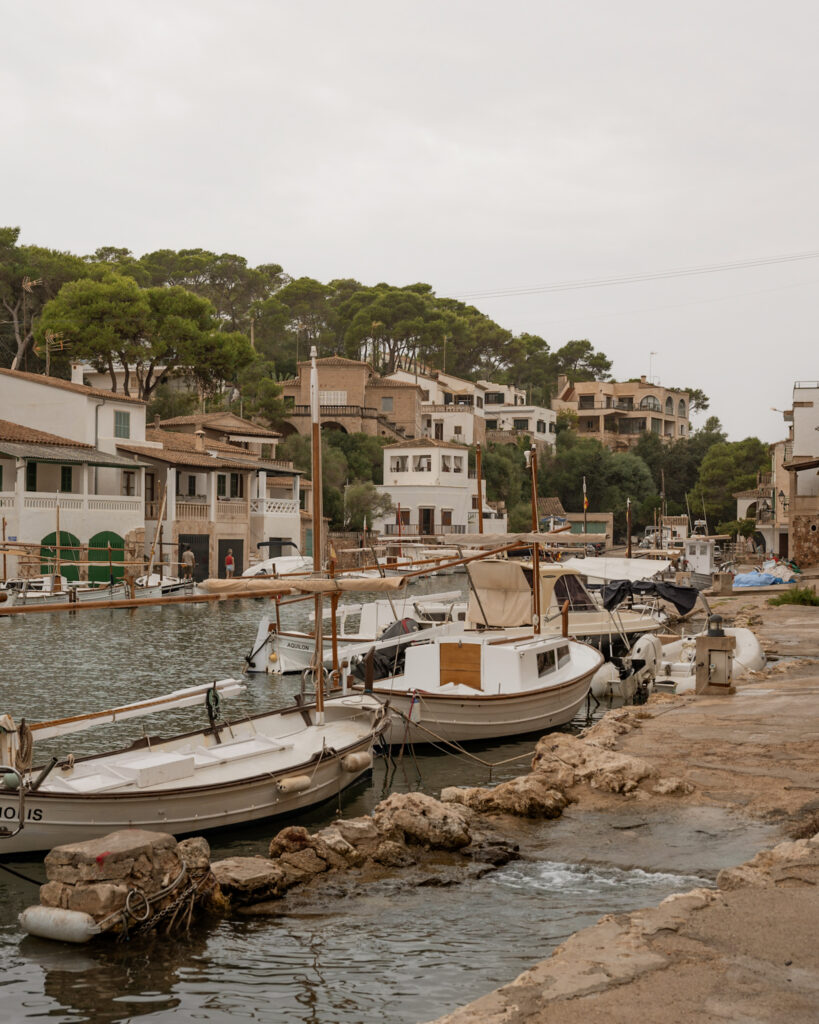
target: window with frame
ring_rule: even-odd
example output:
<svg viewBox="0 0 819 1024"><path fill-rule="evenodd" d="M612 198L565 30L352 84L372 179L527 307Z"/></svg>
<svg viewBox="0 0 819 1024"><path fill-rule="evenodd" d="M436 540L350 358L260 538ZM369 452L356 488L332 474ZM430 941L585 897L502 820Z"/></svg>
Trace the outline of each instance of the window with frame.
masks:
<svg viewBox="0 0 819 1024"><path fill-rule="evenodd" d="M136 496L136 471L125 470L122 472L121 487L121 492L123 496Z"/></svg>
<svg viewBox="0 0 819 1024"><path fill-rule="evenodd" d="M452 509L442 509L440 514L441 516L441 526L452 526Z"/></svg>
<svg viewBox="0 0 819 1024"><path fill-rule="evenodd" d="M458 473L463 473L463 456L455 456L453 460L453 472Z"/></svg>
<svg viewBox="0 0 819 1024"><path fill-rule="evenodd" d="M242 474L238 473L230 473L230 498L244 498L244 478Z"/></svg>
<svg viewBox="0 0 819 1024"><path fill-rule="evenodd" d="M37 463L33 461L28 461L26 464L26 491L33 492L37 490Z"/></svg>
<svg viewBox="0 0 819 1024"><path fill-rule="evenodd" d="M217 497L225 498L227 495L227 482L225 474L217 474Z"/></svg>
<svg viewBox="0 0 819 1024"><path fill-rule="evenodd" d="M519 430L529 430L529 420L521 418L514 418L513 423L514 429Z"/></svg>
<svg viewBox="0 0 819 1024"><path fill-rule="evenodd" d="M410 510L406 509L401 509L400 512L396 512L396 523L400 522L402 526L410 526Z"/></svg>
<svg viewBox="0 0 819 1024"><path fill-rule="evenodd" d="M486 430L494 430L498 429L498 423L497 419L486 419Z"/></svg>
<svg viewBox="0 0 819 1024"><path fill-rule="evenodd" d="M504 404L504 394L497 392L488 392L485 396L485 404L488 405L492 404L495 405L500 405Z"/></svg>
<svg viewBox="0 0 819 1024"><path fill-rule="evenodd" d="M73 467L69 465L64 465L60 467L60 491L63 493L71 493L73 490Z"/></svg>
<svg viewBox="0 0 819 1024"><path fill-rule="evenodd" d="M3 467L1 463L0 465L0 492L4 491L3 490Z"/></svg>
<svg viewBox="0 0 819 1024"><path fill-rule="evenodd" d="M394 412L394 400L393 396L381 396L381 412Z"/></svg>
<svg viewBox="0 0 819 1024"><path fill-rule="evenodd" d="M462 433L462 426L457 424L453 426L453 431L454 435L461 435Z"/></svg>
<svg viewBox="0 0 819 1024"><path fill-rule="evenodd" d="M546 433L546 423L542 420L537 420L537 433Z"/></svg>
<svg viewBox="0 0 819 1024"><path fill-rule="evenodd" d="M188 484L187 493L189 497L194 497L197 493L196 485L197 483L196 476L191 473L188 477Z"/></svg>
<svg viewBox="0 0 819 1024"><path fill-rule="evenodd" d="M639 407L641 410L660 411L661 407L660 403L656 396L652 395L647 395L639 402Z"/></svg>
<svg viewBox="0 0 819 1024"><path fill-rule="evenodd" d="M130 439L130 412L121 410L114 410L114 436L119 438Z"/></svg>

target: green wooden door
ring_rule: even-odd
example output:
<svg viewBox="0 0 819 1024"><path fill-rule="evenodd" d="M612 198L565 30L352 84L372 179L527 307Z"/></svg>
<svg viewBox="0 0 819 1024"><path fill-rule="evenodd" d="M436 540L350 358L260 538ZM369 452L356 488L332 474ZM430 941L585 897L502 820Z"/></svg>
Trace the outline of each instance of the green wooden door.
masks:
<svg viewBox="0 0 819 1024"><path fill-rule="evenodd" d="M93 536L89 541L88 550L88 561L99 565L89 565L88 576L89 582L106 585L121 580L124 573L124 539L119 535L110 531L102 531Z"/></svg>

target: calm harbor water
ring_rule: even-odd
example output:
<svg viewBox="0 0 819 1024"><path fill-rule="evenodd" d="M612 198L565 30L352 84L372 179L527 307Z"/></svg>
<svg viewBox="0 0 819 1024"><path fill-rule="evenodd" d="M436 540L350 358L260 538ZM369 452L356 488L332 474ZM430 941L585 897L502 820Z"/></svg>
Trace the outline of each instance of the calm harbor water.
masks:
<svg viewBox="0 0 819 1024"><path fill-rule="evenodd" d="M670 893L710 882L719 866L753 854L763 840L762 832L712 810L707 814L647 815L624 829L601 816L570 814L557 823L519 823L517 835L528 855L488 876L445 887L410 885L399 879L335 890L280 917L233 919L196 927L189 938L70 948L24 937L16 922L18 912L38 900L35 886L0 870L0 1021L103 1022L303 1022L350 1024L383 1020L404 1024L429 1020L511 979L577 929L603 915L655 903ZM158 695L180 687L240 674L264 607L259 600L173 607L0 618L0 710L34 721L64 716ZM487 768L469 760L433 753L404 758L394 766L378 760L371 775L342 796L344 816L366 813L391 790L420 789L437 795L443 785L487 783ZM205 715L197 707L64 737L60 752L88 753L140 736L194 728ZM249 678L245 695L225 705L228 716L288 704L299 679ZM233 854L264 854L277 822L210 836L214 859ZM533 742L522 740L480 749L480 757L493 762L529 753ZM315 809L298 820L311 827L329 823L336 814L336 804ZM34 879L45 880L42 862L35 859L9 865ZM426 591L455 590L461 577L447 577L418 585ZM526 759L494 770L495 782L521 773ZM293 626L306 624L305 606L288 612Z"/></svg>

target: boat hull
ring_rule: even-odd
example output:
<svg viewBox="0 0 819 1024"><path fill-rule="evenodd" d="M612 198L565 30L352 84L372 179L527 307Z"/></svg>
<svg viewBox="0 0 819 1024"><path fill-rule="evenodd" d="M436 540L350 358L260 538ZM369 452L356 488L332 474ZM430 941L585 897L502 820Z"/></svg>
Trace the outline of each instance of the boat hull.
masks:
<svg viewBox="0 0 819 1024"><path fill-rule="evenodd" d="M518 694L497 696L489 695L461 696L426 693L422 691L407 693L376 686L373 693L387 704L393 712L386 735L387 742L391 745L435 743L441 741L465 742L494 740L534 732L543 732L569 723L580 710L589 692L593 670L558 687Z"/></svg>
<svg viewBox="0 0 819 1024"><path fill-rule="evenodd" d="M352 695L328 701L327 718L342 719L344 728L337 729L338 721L328 720L326 727L309 726L313 731L303 758L290 758L288 765L280 755L256 760L246 768L246 776L229 768L232 777L218 781L218 772L204 773L200 784L163 785L142 789L68 793L49 790L47 785L25 797L25 825L17 835L0 839L0 855L8 856L51 849L60 845L92 839L123 829L138 828L181 836L285 816L332 798L370 769L373 743L387 725L382 709L364 706L361 696ZM282 714L295 715L289 710L233 724L231 742L241 744L265 735L265 727ZM17 792L0 789L0 819L5 827L14 826L18 813ZM152 744L143 757L180 754L191 747L189 736L187 744L181 744L181 738ZM208 753L218 756L232 744L209 746ZM86 766L96 761L103 767L105 757L83 759ZM298 710L292 724L297 733L302 711ZM350 721L338 713L346 702ZM276 721L275 737L283 739L280 723Z"/></svg>

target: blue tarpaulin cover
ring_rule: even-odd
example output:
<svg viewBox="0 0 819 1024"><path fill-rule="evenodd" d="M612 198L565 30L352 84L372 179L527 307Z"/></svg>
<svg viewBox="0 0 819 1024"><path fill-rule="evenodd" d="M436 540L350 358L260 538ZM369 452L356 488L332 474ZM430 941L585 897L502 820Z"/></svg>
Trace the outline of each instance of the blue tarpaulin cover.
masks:
<svg viewBox="0 0 819 1024"><path fill-rule="evenodd" d="M780 577L767 573L761 572L740 573L734 576L733 588L742 587L759 586L778 585L784 582Z"/></svg>

